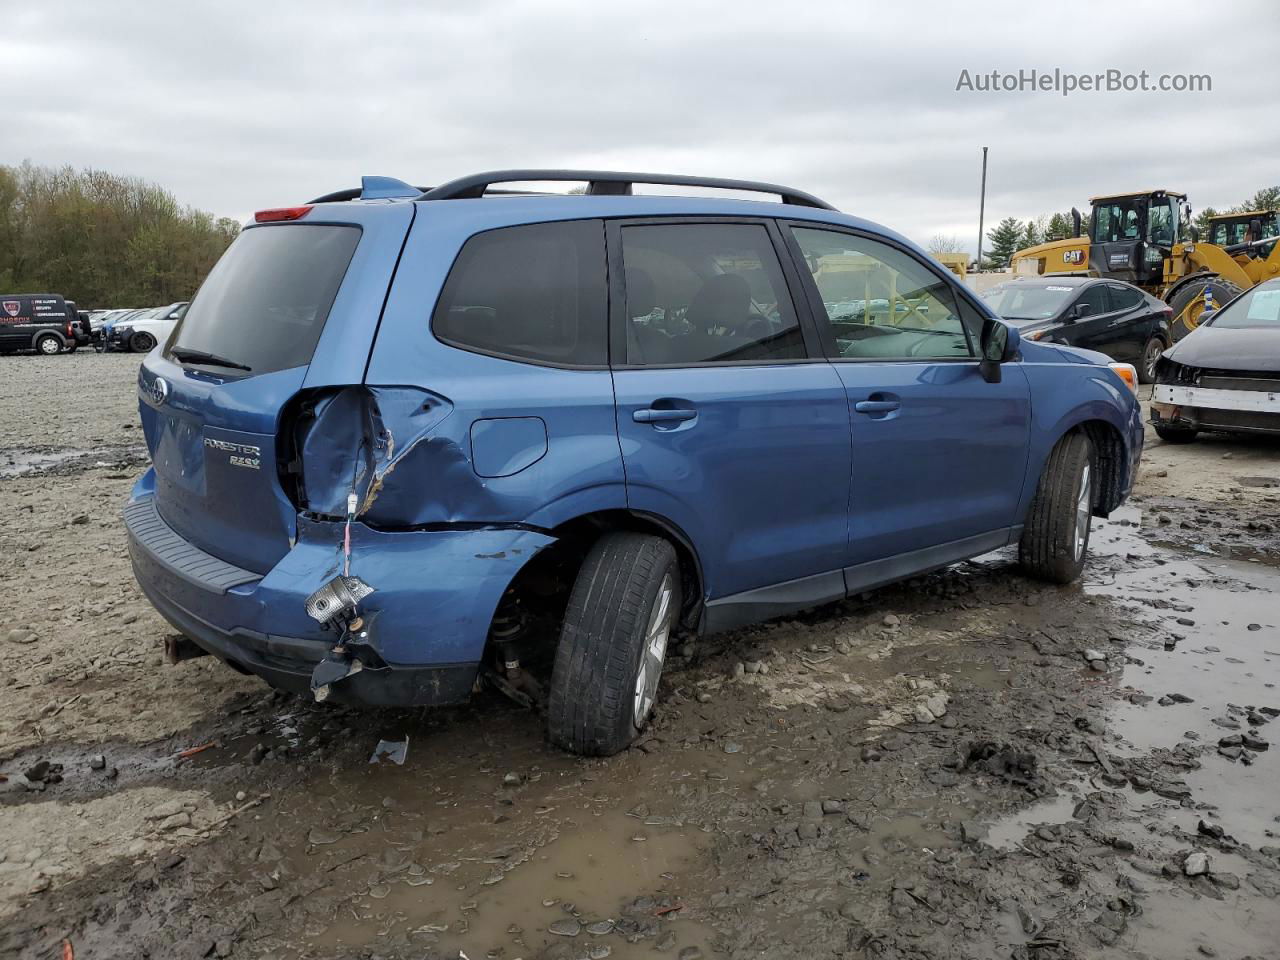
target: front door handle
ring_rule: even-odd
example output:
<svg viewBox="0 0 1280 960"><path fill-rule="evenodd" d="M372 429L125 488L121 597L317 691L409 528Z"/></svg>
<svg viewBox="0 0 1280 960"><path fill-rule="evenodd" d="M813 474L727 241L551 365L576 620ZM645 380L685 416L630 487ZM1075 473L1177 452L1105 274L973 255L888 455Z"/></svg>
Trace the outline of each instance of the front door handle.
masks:
<svg viewBox="0 0 1280 960"><path fill-rule="evenodd" d="M696 410L677 408L673 409L665 408L645 408L634 411L632 415L634 421L638 423L670 423L688 421L694 419L697 415Z"/></svg>
<svg viewBox="0 0 1280 960"><path fill-rule="evenodd" d="M899 400L865 400L854 403L854 408L856 412L866 414L881 414L895 411L900 409L901 404Z"/></svg>

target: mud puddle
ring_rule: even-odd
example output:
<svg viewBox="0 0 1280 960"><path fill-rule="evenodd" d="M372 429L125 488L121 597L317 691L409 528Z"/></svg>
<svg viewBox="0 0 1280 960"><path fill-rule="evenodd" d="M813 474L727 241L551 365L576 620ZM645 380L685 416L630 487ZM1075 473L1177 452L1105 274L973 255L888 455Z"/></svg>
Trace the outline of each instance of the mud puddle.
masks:
<svg viewBox="0 0 1280 960"><path fill-rule="evenodd" d="M93 467L124 467L140 463L146 456L146 447L141 445L102 447L87 449L33 449L11 448L0 455L0 479L7 479L29 475L89 469Z"/></svg>
<svg viewBox="0 0 1280 960"><path fill-rule="evenodd" d="M1276 751L1241 749L1240 741L1269 747L1272 712L1280 708L1280 610L1274 590L1275 575L1267 566L1216 557L1193 558L1149 545L1128 533L1133 527L1113 527L1107 539L1138 559L1130 568L1117 570L1108 581L1087 586L1087 592L1146 607L1156 635L1140 647L1131 647L1123 667L1111 678L1120 694L1108 710L1108 726L1120 734L1122 755L1138 756L1179 747L1195 758L1185 777L1195 809L1175 818L1194 834L1199 816L1210 815L1230 824L1235 839L1257 846L1273 843L1280 830L1280 796L1277 792ZM1227 744L1227 756L1217 748Z"/></svg>
<svg viewBox="0 0 1280 960"><path fill-rule="evenodd" d="M602 811L559 822L551 821L525 838L524 845L425 866L398 856L382 857L383 874L368 887L351 891L348 917L340 912L332 923L321 920L308 932L311 944L339 952L378 942L400 928L415 946L430 946L467 957L538 954L559 942L569 944L567 955L589 957L649 957L658 942L666 948L695 946L710 954L711 932L681 915L685 908L681 895L703 839L694 827L652 827L616 811Z"/></svg>

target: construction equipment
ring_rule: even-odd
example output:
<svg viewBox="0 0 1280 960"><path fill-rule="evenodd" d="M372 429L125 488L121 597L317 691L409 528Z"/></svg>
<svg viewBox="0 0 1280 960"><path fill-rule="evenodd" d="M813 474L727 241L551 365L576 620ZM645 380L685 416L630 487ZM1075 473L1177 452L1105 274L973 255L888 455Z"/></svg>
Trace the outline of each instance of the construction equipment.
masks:
<svg viewBox="0 0 1280 960"><path fill-rule="evenodd" d="M1211 219L1210 236L1202 241L1190 224L1191 209L1183 192L1159 189L1092 197L1088 236L1082 235L1080 214L1072 210L1076 236L1031 247L1014 254L1011 265L1015 275L1069 274L1107 277L1135 284L1162 298L1173 310L1172 334L1177 340L1196 327L1204 310L1219 306L1257 283L1280 275L1280 244L1276 243L1280 229L1275 212L1232 215ZM1244 217L1243 241L1220 244L1213 242L1216 236L1232 240L1237 220ZM1216 224L1225 223L1220 233Z"/></svg>

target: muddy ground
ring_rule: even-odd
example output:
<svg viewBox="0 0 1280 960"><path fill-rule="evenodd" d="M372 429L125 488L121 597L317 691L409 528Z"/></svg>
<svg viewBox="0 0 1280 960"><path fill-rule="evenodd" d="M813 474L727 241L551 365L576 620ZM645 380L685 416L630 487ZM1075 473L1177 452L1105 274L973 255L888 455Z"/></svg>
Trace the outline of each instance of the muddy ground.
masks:
<svg viewBox="0 0 1280 960"><path fill-rule="evenodd" d="M1280 443L1217 436L1176 448L1151 437L1134 500L1096 531L1085 583L1058 589L1024 580L1004 553L783 622L701 642L670 663L653 727L634 749L607 761L574 759L545 746L537 718L490 693L452 711L358 712L280 696L206 658L165 666L161 646L169 630L132 585L118 512L144 461L133 398L136 357L84 354L2 359L0 374L0 549L7 571L0 644L0 955L37 958L637 957L826 958L1280 957L1280 748L1267 749L1280 725ZM380 740L409 743L404 764L370 761Z"/></svg>

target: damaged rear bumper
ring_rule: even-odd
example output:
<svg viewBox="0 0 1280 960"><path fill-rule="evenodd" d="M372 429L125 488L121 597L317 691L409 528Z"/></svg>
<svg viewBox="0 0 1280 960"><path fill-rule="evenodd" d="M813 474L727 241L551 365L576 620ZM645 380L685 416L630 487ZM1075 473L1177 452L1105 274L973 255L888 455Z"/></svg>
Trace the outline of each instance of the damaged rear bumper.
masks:
<svg viewBox="0 0 1280 960"><path fill-rule="evenodd" d="M376 662L333 687L333 700L379 706L439 705L464 701L472 688L497 603L521 566L555 539L535 530L513 527L483 527L383 532L356 523L352 528L353 572L377 589L366 606L377 615ZM137 581L150 602L175 627L202 648L237 669L258 675L277 687L307 693L313 669L334 644L338 636L322 628L306 614L305 600L341 570L342 525L299 518L296 543L274 568L264 574L230 566L180 538L163 522L144 476L125 511L130 555Z"/></svg>

